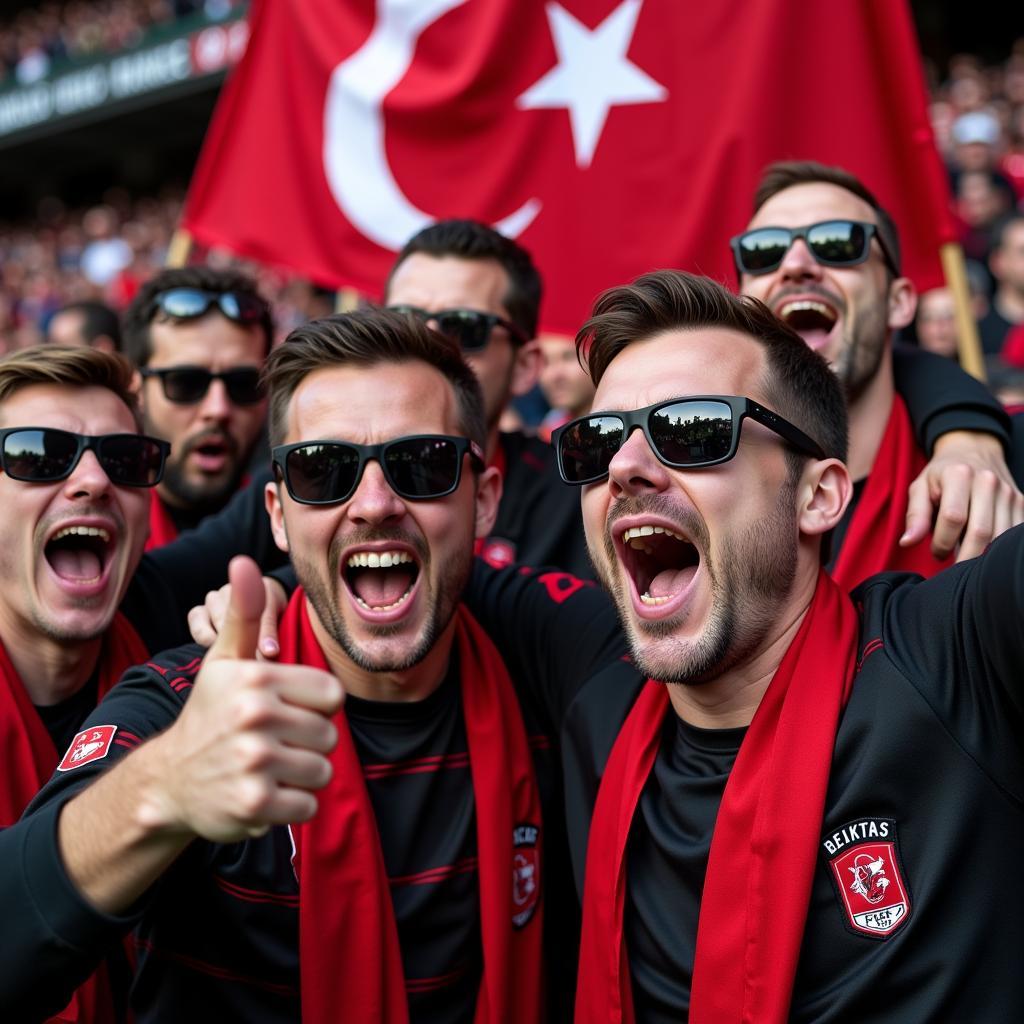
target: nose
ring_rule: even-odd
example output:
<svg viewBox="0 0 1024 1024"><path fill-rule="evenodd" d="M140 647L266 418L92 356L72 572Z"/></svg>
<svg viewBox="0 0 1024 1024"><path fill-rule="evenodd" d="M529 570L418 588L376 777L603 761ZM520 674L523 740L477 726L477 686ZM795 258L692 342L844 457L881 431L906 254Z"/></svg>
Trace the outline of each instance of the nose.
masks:
<svg viewBox="0 0 1024 1024"><path fill-rule="evenodd" d="M378 525L386 523L395 523L405 515L406 509L405 503L394 491L388 483L378 462L372 459L365 465L362 477L354 494L349 500L346 510L347 517L354 522L365 525Z"/></svg>
<svg viewBox="0 0 1024 1024"><path fill-rule="evenodd" d="M199 406L199 415L203 420L219 422L226 421L230 416L234 408L227 391L224 381L220 379L213 379Z"/></svg>
<svg viewBox="0 0 1024 1024"><path fill-rule="evenodd" d="M628 497L648 493L660 493L670 485L669 469L661 463L651 449L642 430L636 427L609 463L608 485L613 497Z"/></svg>
<svg viewBox="0 0 1024 1024"><path fill-rule="evenodd" d="M822 272L822 267L813 256L804 239L799 238L794 240L785 254L779 268L778 273L784 278L799 280L809 278L816 279L820 277Z"/></svg>
<svg viewBox="0 0 1024 1024"><path fill-rule="evenodd" d="M93 451L86 450L70 475L64 482L64 493L66 497L78 499L101 498L109 496L113 486L107 474L102 467Z"/></svg>

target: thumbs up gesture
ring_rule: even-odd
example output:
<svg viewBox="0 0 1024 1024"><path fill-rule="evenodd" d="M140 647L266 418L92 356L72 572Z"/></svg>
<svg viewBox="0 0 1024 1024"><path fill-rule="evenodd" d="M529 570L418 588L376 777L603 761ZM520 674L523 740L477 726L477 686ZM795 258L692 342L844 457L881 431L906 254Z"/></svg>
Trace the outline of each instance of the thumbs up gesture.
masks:
<svg viewBox="0 0 1024 1024"><path fill-rule="evenodd" d="M343 703L342 684L331 674L311 667L256 661L260 619L265 601L262 578L255 563L241 556L232 561L228 572L232 590L221 631L208 651L189 698L177 722L158 739L170 769L166 782L164 815L182 830L218 842L231 842L264 833L271 825L307 821L317 810L316 790L327 784L332 770L327 756L336 744L337 732L330 718Z"/></svg>

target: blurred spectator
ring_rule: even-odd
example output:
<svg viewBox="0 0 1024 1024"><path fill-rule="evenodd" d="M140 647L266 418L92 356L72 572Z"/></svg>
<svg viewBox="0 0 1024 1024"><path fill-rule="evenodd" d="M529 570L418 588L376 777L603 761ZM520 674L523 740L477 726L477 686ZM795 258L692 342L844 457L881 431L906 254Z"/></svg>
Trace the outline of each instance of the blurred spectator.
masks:
<svg viewBox="0 0 1024 1024"><path fill-rule="evenodd" d="M955 306L952 293L948 288L942 287L922 293L918 302L915 325L918 341L921 347L934 353L954 359L958 359L958 338L955 319Z"/></svg>
<svg viewBox="0 0 1024 1024"><path fill-rule="evenodd" d="M579 363L574 338L553 334L541 334L538 339L542 360L539 381L540 388L551 409L540 424L538 434L545 440L550 440L551 432L559 426L588 412L593 399L595 388L588 371Z"/></svg>
<svg viewBox="0 0 1024 1024"><path fill-rule="evenodd" d="M990 170L971 170L962 172L958 177L956 195L956 208L961 224L961 240L966 257L985 262L992 248L994 228L998 221L1014 208L1016 198L1007 182Z"/></svg>
<svg viewBox="0 0 1024 1024"><path fill-rule="evenodd" d="M952 124L953 157L956 168L961 171L992 170L996 164L997 149L1000 138L1000 126L994 115L987 111L973 111L959 116Z"/></svg>
<svg viewBox="0 0 1024 1024"><path fill-rule="evenodd" d="M1014 213L999 222L992 235L992 249L988 265L997 284L989 312L979 323L983 351L988 354L998 354L1002 348L1008 331L1015 325L1024 324L1024 213Z"/></svg>
<svg viewBox="0 0 1024 1024"><path fill-rule="evenodd" d="M988 382L992 391L1001 403L1008 408L1016 411L1024 407L1024 368L1007 365L1002 359L995 357L986 361Z"/></svg>
<svg viewBox="0 0 1024 1024"><path fill-rule="evenodd" d="M106 286L133 261L132 249L123 238L115 234L117 224L114 211L108 207L99 206L89 210L83 220L83 228L89 240L81 256L80 264L82 272L88 281L99 286Z"/></svg>
<svg viewBox="0 0 1024 1024"><path fill-rule="evenodd" d="M84 300L69 304L59 309L50 317L46 330L46 341L51 344L92 347L110 352L121 351L121 335L119 317L107 304L92 300Z"/></svg>

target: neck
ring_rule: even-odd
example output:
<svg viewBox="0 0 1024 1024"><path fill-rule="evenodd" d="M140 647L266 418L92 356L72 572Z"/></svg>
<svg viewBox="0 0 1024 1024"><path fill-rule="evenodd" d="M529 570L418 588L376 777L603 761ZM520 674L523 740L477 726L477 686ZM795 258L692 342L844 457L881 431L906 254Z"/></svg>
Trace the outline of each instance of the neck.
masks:
<svg viewBox="0 0 1024 1024"><path fill-rule="evenodd" d="M361 699L383 702L408 703L424 700L437 690L443 681L447 672L455 629L454 618L421 661L409 669L393 672L377 672L365 669L354 663L324 628L307 598L307 608L314 633L324 653L331 672L341 681L345 692Z"/></svg>
<svg viewBox="0 0 1024 1024"><path fill-rule="evenodd" d="M744 727L749 725L775 673L800 627L813 599L818 577L817 554L813 563L800 571L781 613L754 652L711 681L697 685L669 685L669 698L676 715L688 724L705 729L720 729Z"/></svg>
<svg viewBox="0 0 1024 1024"><path fill-rule="evenodd" d="M895 393L891 349L887 346L877 371L863 392L849 404L849 450L848 467L853 480L858 481L867 477L875 460L887 426Z"/></svg>
<svg viewBox="0 0 1024 1024"><path fill-rule="evenodd" d="M487 464L492 465L500 443L500 431L497 423L490 428L487 436L486 449L485 455Z"/></svg>
<svg viewBox="0 0 1024 1024"><path fill-rule="evenodd" d="M1014 324L1024 322L1024 293L1007 286L1002 286L996 292L993 301L997 311L1006 321Z"/></svg>
<svg viewBox="0 0 1024 1024"><path fill-rule="evenodd" d="M37 706L49 706L71 697L83 687L95 670L99 660L103 637L83 641L62 643L41 635L35 629L26 629L24 624L11 621L8 615L0 613L3 646L32 703Z"/></svg>

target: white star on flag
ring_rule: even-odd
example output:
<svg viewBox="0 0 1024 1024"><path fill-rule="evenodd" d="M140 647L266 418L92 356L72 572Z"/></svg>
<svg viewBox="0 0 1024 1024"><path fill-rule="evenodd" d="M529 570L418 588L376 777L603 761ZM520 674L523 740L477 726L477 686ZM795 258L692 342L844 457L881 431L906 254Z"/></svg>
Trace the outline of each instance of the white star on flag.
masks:
<svg viewBox="0 0 1024 1024"><path fill-rule="evenodd" d="M628 59L626 53L631 43L642 0L625 0L599 25L591 31L558 3L547 4L546 11L559 63L517 98L517 105L522 109L555 108L566 107L569 113L577 165L583 169L590 165L610 108L618 105L660 102L668 98L667 90Z"/></svg>

